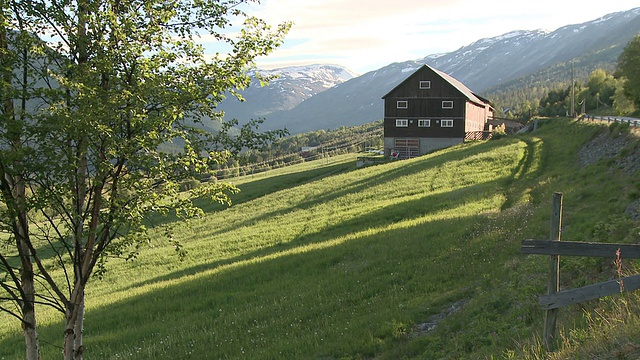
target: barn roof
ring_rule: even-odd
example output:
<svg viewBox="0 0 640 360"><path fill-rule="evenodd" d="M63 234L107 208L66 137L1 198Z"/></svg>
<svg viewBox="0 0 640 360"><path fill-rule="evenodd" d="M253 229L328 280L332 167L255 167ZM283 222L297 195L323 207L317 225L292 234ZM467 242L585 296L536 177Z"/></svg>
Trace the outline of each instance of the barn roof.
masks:
<svg viewBox="0 0 640 360"><path fill-rule="evenodd" d="M417 70L395 87L388 93L383 97L383 99L393 92L425 67L432 70L439 75L459 91L469 100L479 105L486 105L490 102L474 93L467 87L461 82L446 73L436 69L426 64L425 64Z"/></svg>

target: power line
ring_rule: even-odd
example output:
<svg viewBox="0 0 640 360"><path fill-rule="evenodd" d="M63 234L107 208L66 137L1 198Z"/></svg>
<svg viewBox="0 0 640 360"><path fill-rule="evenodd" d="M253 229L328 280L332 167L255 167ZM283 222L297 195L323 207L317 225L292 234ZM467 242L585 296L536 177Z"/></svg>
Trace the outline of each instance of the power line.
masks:
<svg viewBox="0 0 640 360"><path fill-rule="evenodd" d="M317 145L314 150L305 153L301 150L296 152L282 155L255 163L217 170L216 178L221 179L238 176L242 173L245 174L254 174L256 170L262 170L257 172L263 172L271 169L282 161L283 163L281 167L289 166L303 162L318 160L325 157L324 153L327 149L327 156L338 151L346 148L355 147L362 145L372 138L383 134L383 130L382 126L369 131L349 140L338 139ZM314 155L307 154L318 150L321 149L322 153ZM225 175L220 173L225 171L231 171L230 177ZM293 161L284 161L291 158ZM239 175L233 175L234 172Z"/></svg>

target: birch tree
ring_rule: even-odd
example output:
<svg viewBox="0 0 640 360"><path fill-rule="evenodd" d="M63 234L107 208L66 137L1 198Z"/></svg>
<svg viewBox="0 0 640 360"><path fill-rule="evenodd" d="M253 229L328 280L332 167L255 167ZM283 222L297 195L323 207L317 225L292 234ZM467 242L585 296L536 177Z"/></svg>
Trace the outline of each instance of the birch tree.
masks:
<svg viewBox="0 0 640 360"><path fill-rule="evenodd" d="M65 359L81 359L83 355L82 331L84 318L85 290L93 274L103 272L110 257L135 257L143 243L149 240L143 220L151 214L171 212L184 219L201 213L192 200L204 197L225 203L234 186L220 181L209 181L185 194L180 192L180 181L211 174L213 167L223 163L239 149L259 147L284 135L284 131L257 133L258 120L236 128L237 122L224 122L214 106L228 95L240 97L238 91L251 82L246 73L257 57L267 55L281 44L291 24L285 23L272 27L261 20L247 15L242 8L255 0L46 0L18 1L0 0L0 63L2 96L0 138L0 230L7 235L9 244L0 251L0 308L23 323L27 359L39 358L36 309L42 305L51 306L64 314L63 346ZM201 35L216 40L223 45L221 53L208 57L196 42ZM179 240L168 235L168 240L180 251ZM201 130L218 122L218 132Z"/></svg>

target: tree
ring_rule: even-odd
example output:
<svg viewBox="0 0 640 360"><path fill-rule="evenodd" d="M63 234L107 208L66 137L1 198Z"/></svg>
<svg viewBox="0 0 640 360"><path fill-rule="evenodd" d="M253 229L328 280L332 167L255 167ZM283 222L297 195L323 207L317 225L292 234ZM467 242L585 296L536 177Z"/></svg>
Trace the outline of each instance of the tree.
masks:
<svg viewBox="0 0 640 360"><path fill-rule="evenodd" d="M635 108L632 101L626 97L624 87L624 79L617 79L616 86L614 94L612 98L613 100L613 104L616 115L625 115L633 112Z"/></svg>
<svg viewBox="0 0 640 360"><path fill-rule="evenodd" d="M20 170L24 164L22 160L26 153L23 143L22 128L27 117L26 108L30 84L26 76L29 63L23 60L34 42L31 36L23 32L17 33L9 32L10 19L5 15L11 10L6 2L2 1L0 7L0 86L2 97L0 108L0 199L3 206L0 210L0 231L12 234L9 240L13 240L15 252L11 255L18 260L15 269L8 257L0 252L0 287L7 297L0 297L0 309L19 319L22 325L26 348L26 358L31 359L39 359L39 346L36 319L35 305L38 301L35 289L35 279L30 246L31 241L28 218L29 205L27 199L25 175ZM3 305L7 300L14 303L15 310ZM21 17L15 17L20 28L23 22ZM14 97L23 100L14 106ZM22 72L23 77L14 77ZM23 66L16 67L19 63Z"/></svg>
<svg viewBox="0 0 640 360"><path fill-rule="evenodd" d="M544 116L563 116L567 113L568 109L568 105L570 93L570 87L566 89L551 90L541 99L539 105L540 109L539 113Z"/></svg>
<svg viewBox="0 0 640 360"><path fill-rule="evenodd" d="M640 33L632 39L623 50L618 59L618 63L616 72L616 76L623 79L624 83L623 87L625 96L632 101L636 108L640 108Z"/></svg>
<svg viewBox="0 0 640 360"><path fill-rule="evenodd" d="M586 111L598 109L602 106L606 106L611 107L613 104L613 94L614 96L617 80L611 75L604 70L599 68L592 72L589 76L586 88L577 96L586 102L585 107Z"/></svg>
<svg viewBox="0 0 640 360"><path fill-rule="evenodd" d="M229 184L212 180L190 189L185 195L179 192L184 180L209 176L215 164L223 164L241 148L258 148L287 133L283 131L256 133L261 120L251 122L237 129L237 122L223 122L215 134L202 129L222 119L214 107L228 92L240 98L238 91L250 83L246 71L258 56L267 55L281 44L291 24L283 22L274 29L261 20L247 15L240 7L255 0L129 0L40 0L24 1L0 0L0 62L2 96L0 137L0 230L8 235L11 246L0 248L0 288L7 296L0 295L0 308L22 321L28 358L36 360L39 356L35 307L49 305L64 314L64 359L81 359L85 290L90 278L105 271L105 265L111 257L135 257L144 241L149 241L143 220L152 214L172 212L184 219L202 213L192 202L201 196L228 203L228 193L236 190ZM208 58L194 40L203 35L211 35L229 52ZM167 231L167 237L180 253L179 241ZM240 29L233 26L236 21L244 21Z"/></svg>

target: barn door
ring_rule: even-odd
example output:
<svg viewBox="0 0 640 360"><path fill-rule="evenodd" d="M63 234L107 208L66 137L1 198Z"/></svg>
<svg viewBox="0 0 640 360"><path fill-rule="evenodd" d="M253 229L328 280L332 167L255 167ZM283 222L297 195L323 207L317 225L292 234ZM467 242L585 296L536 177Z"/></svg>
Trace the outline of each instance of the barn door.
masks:
<svg viewBox="0 0 640 360"><path fill-rule="evenodd" d="M398 159L407 159L419 156L419 139L395 139L395 149L398 154Z"/></svg>

